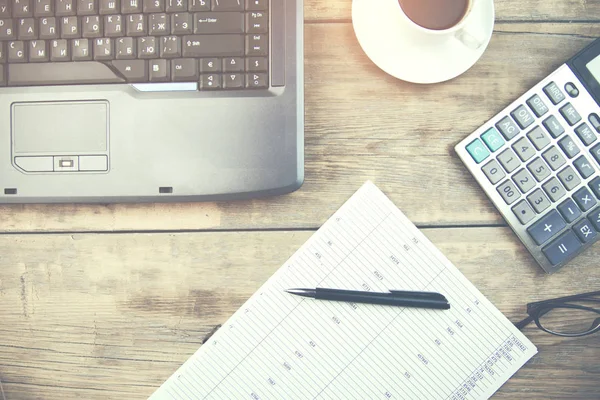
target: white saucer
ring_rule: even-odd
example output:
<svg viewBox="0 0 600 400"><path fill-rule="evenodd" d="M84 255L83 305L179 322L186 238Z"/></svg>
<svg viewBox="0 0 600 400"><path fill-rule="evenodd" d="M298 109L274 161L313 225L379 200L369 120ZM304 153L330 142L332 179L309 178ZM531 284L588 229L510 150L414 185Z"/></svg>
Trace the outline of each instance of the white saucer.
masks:
<svg viewBox="0 0 600 400"><path fill-rule="evenodd" d="M354 30L360 44L367 56L380 68L387 73L399 79L410 82L426 84L446 81L456 77L471 68L483 54L491 38L494 24L494 7L491 1L476 1L465 23L465 28L480 32L485 38L484 43L476 50L467 47L451 34L440 40L430 40L426 42L415 43L414 34L405 24L399 23L397 10L386 10L385 6L374 6L374 3L387 4L392 3L379 0L353 0L352 15Z"/></svg>

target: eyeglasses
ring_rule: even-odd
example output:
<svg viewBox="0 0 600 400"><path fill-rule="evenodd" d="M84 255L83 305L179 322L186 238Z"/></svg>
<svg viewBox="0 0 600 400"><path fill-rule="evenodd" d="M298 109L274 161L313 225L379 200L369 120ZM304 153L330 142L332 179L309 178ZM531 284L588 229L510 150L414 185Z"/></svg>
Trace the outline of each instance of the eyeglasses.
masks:
<svg viewBox="0 0 600 400"><path fill-rule="evenodd" d="M537 327L550 334L566 337L580 337L595 333L600 331L600 291L596 291L572 296L563 297L535 302L527 304L527 312L530 316L515 324L518 329L522 329L534 320Z"/></svg>

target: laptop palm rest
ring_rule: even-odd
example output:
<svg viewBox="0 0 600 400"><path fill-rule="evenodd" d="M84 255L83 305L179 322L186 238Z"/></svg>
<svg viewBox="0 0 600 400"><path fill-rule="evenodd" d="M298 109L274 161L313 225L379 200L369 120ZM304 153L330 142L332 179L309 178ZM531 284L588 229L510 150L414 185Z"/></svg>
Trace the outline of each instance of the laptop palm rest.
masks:
<svg viewBox="0 0 600 400"><path fill-rule="evenodd" d="M11 117L12 156L15 166L25 172L97 172L108 171L109 129L109 103L105 101L80 101L78 102L27 102L13 103Z"/></svg>

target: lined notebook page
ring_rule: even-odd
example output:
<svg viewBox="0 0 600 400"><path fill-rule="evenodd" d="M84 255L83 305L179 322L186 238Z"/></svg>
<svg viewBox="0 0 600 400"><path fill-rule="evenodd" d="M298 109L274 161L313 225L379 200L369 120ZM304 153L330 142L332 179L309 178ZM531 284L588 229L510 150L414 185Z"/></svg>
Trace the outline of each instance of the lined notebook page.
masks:
<svg viewBox="0 0 600 400"><path fill-rule="evenodd" d="M150 400L240 399L487 399L538 350L467 280L374 184L367 182L178 370L151 396ZM389 289L433 291L445 294L452 308L446 311L314 300L285 293L283 289L324 287L385 292Z"/></svg>

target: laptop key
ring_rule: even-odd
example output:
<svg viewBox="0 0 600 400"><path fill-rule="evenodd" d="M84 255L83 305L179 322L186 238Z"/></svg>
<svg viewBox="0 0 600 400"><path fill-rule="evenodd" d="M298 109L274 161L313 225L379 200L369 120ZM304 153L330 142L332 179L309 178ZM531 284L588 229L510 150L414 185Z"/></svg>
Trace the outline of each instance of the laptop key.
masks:
<svg viewBox="0 0 600 400"><path fill-rule="evenodd" d="M251 11L264 11L268 9L268 0L246 0L246 10Z"/></svg>
<svg viewBox="0 0 600 400"><path fill-rule="evenodd" d="M10 0L2 0L4 1L0 1L0 18L9 18L12 16L11 9L11 5L12 1Z"/></svg>
<svg viewBox="0 0 600 400"><path fill-rule="evenodd" d="M148 64L146 60L115 60L117 61L112 61L112 65L116 68L127 81L128 82L134 82L139 83L148 81Z"/></svg>
<svg viewBox="0 0 600 400"><path fill-rule="evenodd" d="M171 66L172 80L178 82L194 82L198 81L199 77L198 72L198 62L194 59L174 59Z"/></svg>
<svg viewBox="0 0 600 400"><path fill-rule="evenodd" d="M246 87L255 89L266 88L268 87L268 81L267 74L263 73L250 73L246 75Z"/></svg>
<svg viewBox="0 0 600 400"><path fill-rule="evenodd" d="M171 65L169 60L163 59L157 60L149 60L149 82L166 82L170 80L170 67Z"/></svg>
<svg viewBox="0 0 600 400"><path fill-rule="evenodd" d="M212 90L221 89L222 85L221 82L221 75L219 74L202 74L200 77L200 89L203 90Z"/></svg>
<svg viewBox="0 0 600 400"><path fill-rule="evenodd" d="M244 4L243 0L220 0L216 1L212 0L212 11L244 11Z"/></svg>
<svg viewBox="0 0 600 400"><path fill-rule="evenodd" d="M213 13L198 13L194 14L194 33L199 34L216 34L237 33L241 34L244 33L244 13L226 12L215 12Z"/></svg>
<svg viewBox="0 0 600 400"><path fill-rule="evenodd" d="M243 35L226 34L222 35L216 35L189 35L183 36L183 57L197 58L202 57L237 56L244 56L244 39Z"/></svg>
<svg viewBox="0 0 600 400"><path fill-rule="evenodd" d="M115 83L125 83L125 77L117 75L112 69L100 62L91 62L74 62L27 64L8 65L8 84L12 86L26 86L76 84Z"/></svg>

